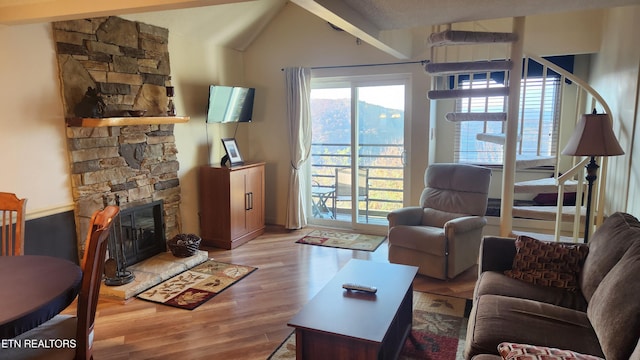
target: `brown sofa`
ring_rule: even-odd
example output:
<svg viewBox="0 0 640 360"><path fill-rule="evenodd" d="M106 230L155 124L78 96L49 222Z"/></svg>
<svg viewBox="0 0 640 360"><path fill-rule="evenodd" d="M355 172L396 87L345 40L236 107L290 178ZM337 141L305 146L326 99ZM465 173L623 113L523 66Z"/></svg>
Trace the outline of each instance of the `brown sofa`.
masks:
<svg viewBox="0 0 640 360"><path fill-rule="evenodd" d="M577 289L573 291L558 287L535 284L505 275L505 271L512 269L516 254L515 239L485 236L481 244L479 275L474 294L474 302L469 321L465 349L465 359L500 359L497 348L500 343L506 342L569 350L583 354L593 355L611 360L640 360L640 280L640 222L633 216L623 213L615 213L604 221L592 237L588 245L588 253L577 275Z"/></svg>

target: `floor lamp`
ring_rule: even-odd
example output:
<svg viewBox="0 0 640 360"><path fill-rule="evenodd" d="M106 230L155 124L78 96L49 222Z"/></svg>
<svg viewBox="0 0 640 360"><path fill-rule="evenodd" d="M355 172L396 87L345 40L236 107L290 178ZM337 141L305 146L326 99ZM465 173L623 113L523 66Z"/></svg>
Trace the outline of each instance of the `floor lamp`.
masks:
<svg viewBox="0 0 640 360"><path fill-rule="evenodd" d="M563 155L580 156L590 156L590 161L585 167L587 171L588 192L586 214L584 237L584 243L588 242L591 213L592 197L593 184L597 177L597 171L599 167L595 161L595 157L600 156L615 156L624 154L624 153L613 132L611 125L611 117L607 114L597 114L594 108L593 113L583 115L577 125L568 143L562 152Z"/></svg>

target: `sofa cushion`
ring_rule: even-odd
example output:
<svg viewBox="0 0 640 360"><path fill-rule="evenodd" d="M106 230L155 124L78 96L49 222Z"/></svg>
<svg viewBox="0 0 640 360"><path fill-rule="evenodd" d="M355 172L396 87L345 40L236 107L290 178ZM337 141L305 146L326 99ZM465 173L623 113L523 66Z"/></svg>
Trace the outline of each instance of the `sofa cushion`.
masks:
<svg viewBox="0 0 640 360"><path fill-rule="evenodd" d="M498 345L498 350L503 360L605 360L596 356L581 354L573 351L547 347L531 345L504 342Z"/></svg>
<svg viewBox="0 0 640 360"><path fill-rule="evenodd" d="M586 258L580 278L580 289L587 300L589 302L596 289L607 274L622 257L629 247L635 242L640 242L640 222L634 216L624 213L617 212L608 217L592 236L589 242L590 252L589 256Z"/></svg>
<svg viewBox="0 0 640 360"><path fill-rule="evenodd" d="M453 212L458 211L462 207L468 215L483 216L486 211L489 185L491 178L491 169L484 167L467 164L434 163L430 165L425 173L424 178L425 188L422 193L420 199L420 203L423 208L432 208L441 210L447 212Z"/></svg>
<svg viewBox="0 0 640 360"><path fill-rule="evenodd" d="M620 261L610 270L594 293L588 306L587 314L599 339L604 353L607 359L615 360L630 359L633 352L637 345L640 334L640 301L636 298L640 292L640 283L638 279L640 272L640 243L636 243L630 247Z"/></svg>
<svg viewBox="0 0 640 360"><path fill-rule="evenodd" d="M574 291L578 286L578 276L589 250L586 245L578 244L556 243L542 241L526 236L521 235L516 240L515 244L517 251L513 263L512 269L504 272L507 276L532 283L537 285L563 288Z"/></svg>
<svg viewBox="0 0 640 360"><path fill-rule="evenodd" d="M446 212L435 209L429 208L424 208L422 217L421 224L422 225L441 228L449 221L460 217L469 216L465 214Z"/></svg>
<svg viewBox="0 0 640 360"><path fill-rule="evenodd" d="M525 343L570 350L585 354L604 357L596 335L585 312L578 311L535 301L495 295L483 295L476 300L470 316L465 345L465 355L467 359L475 355L484 353L497 355L497 346L503 342Z"/></svg>
<svg viewBox="0 0 640 360"><path fill-rule="evenodd" d="M474 294L474 298L487 294L507 296L533 300L586 312L587 307L587 303L580 291L569 291L562 288L541 286L508 277L501 272L493 271L486 271L481 273L476 284Z"/></svg>
<svg viewBox="0 0 640 360"><path fill-rule="evenodd" d="M444 230L443 228L439 228L426 226L414 226L401 225L393 227L389 231L389 241L391 245L411 249L438 256L444 256L447 248L446 240Z"/></svg>

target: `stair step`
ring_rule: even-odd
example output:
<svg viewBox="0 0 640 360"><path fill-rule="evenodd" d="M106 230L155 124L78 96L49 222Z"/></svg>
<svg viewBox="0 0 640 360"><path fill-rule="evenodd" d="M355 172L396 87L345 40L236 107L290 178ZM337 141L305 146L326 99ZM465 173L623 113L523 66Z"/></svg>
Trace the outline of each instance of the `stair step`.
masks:
<svg viewBox="0 0 640 360"><path fill-rule="evenodd" d="M516 160L516 169L518 170L534 168L538 167L551 166L555 166L556 162L556 158L554 157L525 156L521 156L519 155Z"/></svg>
<svg viewBox="0 0 640 360"><path fill-rule="evenodd" d="M507 118L507 114L504 112L473 113L468 113L452 112L445 115L446 120L453 122L478 121L495 121L504 122Z"/></svg>
<svg viewBox="0 0 640 360"><path fill-rule="evenodd" d="M552 221L556 219L557 206L514 206L512 212L513 217L517 217L521 218ZM564 206L562 210L562 222L573 222L576 208L575 206ZM584 223L586 215L586 211L585 207L580 207L581 222Z"/></svg>
<svg viewBox="0 0 640 360"><path fill-rule="evenodd" d="M506 137L505 134L497 134L483 133L479 133L475 136L477 140L496 144L503 145L504 145L506 141ZM518 135L518 141L520 141L520 137Z"/></svg>
<svg viewBox="0 0 640 360"><path fill-rule="evenodd" d="M439 90L432 90L428 92L427 97L432 100L464 98L481 97L504 96L508 96L509 91L509 87L499 87L495 88L489 88L467 89Z"/></svg>
<svg viewBox="0 0 640 360"><path fill-rule="evenodd" d="M557 193L557 179L550 177L546 178L524 181L518 182L514 184L514 193ZM577 192L577 188L578 180L570 180L565 183L564 192L566 193L573 192Z"/></svg>
<svg viewBox="0 0 640 360"><path fill-rule="evenodd" d="M445 31L431 34L428 40L428 44L431 46L456 45L476 44L499 43L511 43L517 41L518 38L517 34L502 32L483 32L467 31L447 30Z"/></svg>
<svg viewBox="0 0 640 360"><path fill-rule="evenodd" d="M435 75L445 75L462 74L478 72L501 71L507 71L512 69L513 65L512 60L496 60L492 61L482 61L460 62L429 63L425 64L425 72Z"/></svg>

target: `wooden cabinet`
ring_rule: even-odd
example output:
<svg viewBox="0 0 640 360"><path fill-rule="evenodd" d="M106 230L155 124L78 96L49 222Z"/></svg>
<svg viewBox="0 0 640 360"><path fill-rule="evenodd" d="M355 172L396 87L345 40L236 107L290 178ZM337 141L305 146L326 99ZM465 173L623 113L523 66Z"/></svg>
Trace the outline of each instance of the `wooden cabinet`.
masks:
<svg viewBox="0 0 640 360"><path fill-rule="evenodd" d="M265 226L264 215L264 163L250 163L229 168L222 166L205 166L200 168L199 177L200 226L201 230L202 244L227 249L233 249L264 233Z"/></svg>

